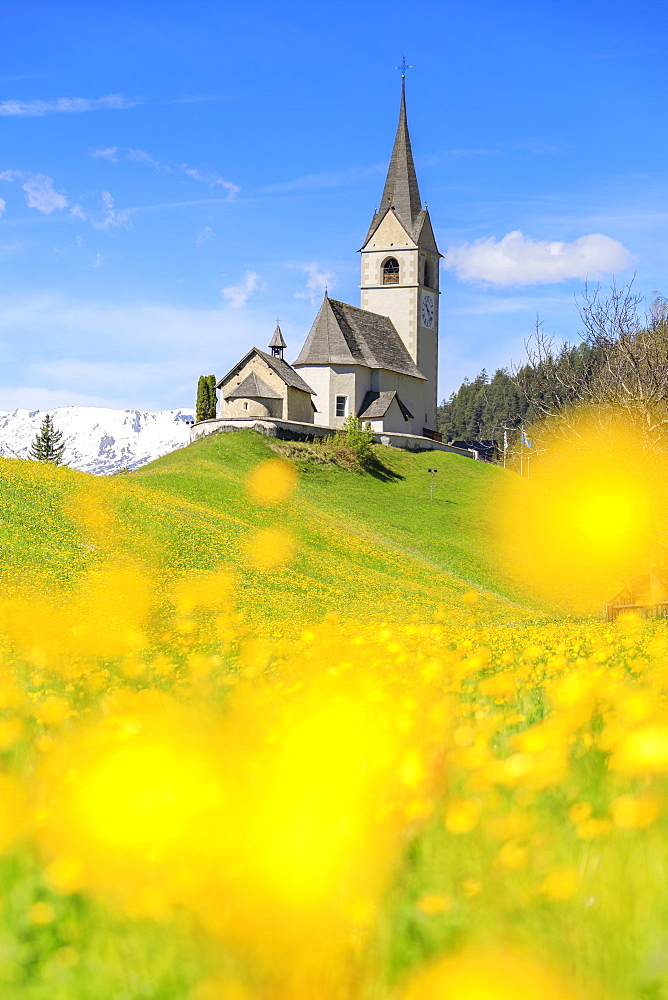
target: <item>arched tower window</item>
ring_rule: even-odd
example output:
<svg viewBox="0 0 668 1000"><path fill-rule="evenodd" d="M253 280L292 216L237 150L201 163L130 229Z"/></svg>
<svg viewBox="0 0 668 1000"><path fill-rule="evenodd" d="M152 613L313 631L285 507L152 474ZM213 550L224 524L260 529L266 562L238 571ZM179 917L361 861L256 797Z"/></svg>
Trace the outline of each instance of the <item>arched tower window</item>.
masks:
<svg viewBox="0 0 668 1000"><path fill-rule="evenodd" d="M395 284L399 283L399 263L395 258L391 257L386 260L382 266L382 284Z"/></svg>
<svg viewBox="0 0 668 1000"><path fill-rule="evenodd" d="M424 266L424 273L423 282L426 287L432 287L431 276L431 270L430 266L429 261L425 259Z"/></svg>

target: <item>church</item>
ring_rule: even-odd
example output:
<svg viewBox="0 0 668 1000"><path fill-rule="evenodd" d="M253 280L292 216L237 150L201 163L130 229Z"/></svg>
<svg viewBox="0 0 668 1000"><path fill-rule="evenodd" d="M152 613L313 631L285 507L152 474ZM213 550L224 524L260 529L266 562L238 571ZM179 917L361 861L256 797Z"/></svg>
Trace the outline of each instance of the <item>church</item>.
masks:
<svg viewBox="0 0 668 1000"><path fill-rule="evenodd" d="M427 208L421 201L407 122L405 80L403 75L399 121L380 206L373 216L361 250L361 299L359 308L325 296L304 345L292 365L285 360L286 343L278 325L266 352L254 347L217 385L220 395L218 416L195 425L193 435L248 426L283 437L314 437L338 428L353 414L389 443L404 447L429 447L440 440L436 425L438 350L439 255Z"/></svg>

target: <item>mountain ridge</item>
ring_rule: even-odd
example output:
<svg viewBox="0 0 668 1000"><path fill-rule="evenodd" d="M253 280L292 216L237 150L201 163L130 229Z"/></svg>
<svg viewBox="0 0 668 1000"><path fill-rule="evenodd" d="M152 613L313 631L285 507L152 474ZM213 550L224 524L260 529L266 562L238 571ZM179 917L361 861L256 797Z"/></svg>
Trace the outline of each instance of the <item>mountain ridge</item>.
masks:
<svg viewBox="0 0 668 1000"><path fill-rule="evenodd" d="M0 411L0 457L29 459L31 446L40 429L44 416L49 413L56 429L62 432L65 449L64 462L72 468L98 475L111 475L125 468L134 470L174 450L190 444L190 427L194 420L195 409L179 409L155 411L132 409L118 410L100 407L66 406L43 410L18 409L11 411Z"/></svg>

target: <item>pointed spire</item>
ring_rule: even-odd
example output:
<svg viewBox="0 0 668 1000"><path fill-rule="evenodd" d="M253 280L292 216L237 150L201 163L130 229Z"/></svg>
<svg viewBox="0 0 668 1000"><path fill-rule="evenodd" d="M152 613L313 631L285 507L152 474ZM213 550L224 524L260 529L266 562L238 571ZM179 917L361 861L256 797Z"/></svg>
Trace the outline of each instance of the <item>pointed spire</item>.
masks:
<svg viewBox="0 0 668 1000"><path fill-rule="evenodd" d="M271 350L273 356L283 358L283 352L287 346L282 334L280 327L277 320L277 325L269 345L268 345Z"/></svg>
<svg viewBox="0 0 668 1000"><path fill-rule="evenodd" d="M399 121L387 176L379 210L379 215L383 216L392 207L403 225L412 233L418 217L422 211L422 207L407 123L405 92L405 76L402 75L402 88Z"/></svg>

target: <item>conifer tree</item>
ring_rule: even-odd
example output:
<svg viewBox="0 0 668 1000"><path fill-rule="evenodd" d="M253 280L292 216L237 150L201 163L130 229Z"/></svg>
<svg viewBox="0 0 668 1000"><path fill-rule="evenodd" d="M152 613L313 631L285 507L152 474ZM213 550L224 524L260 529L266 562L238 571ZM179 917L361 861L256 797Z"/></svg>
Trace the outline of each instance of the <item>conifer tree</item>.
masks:
<svg viewBox="0 0 668 1000"><path fill-rule="evenodd" d="M55 429L50 415L47 413L44 418L40 430L32 444L30 454L32 460L58 465L64 465L63 458L65 446L62 442L62 432Z"/></svg>
<svg viewBox="0 0 668 1000"><path fill-rule="evenodd" d="M200 376L198 381L196 403L196 422L204 421L207 408L208 385L206 376Z"/></svg>
<svg viewBox="0 0 668 1000"><path fill-rule="evenodd" d="M217 414L217 400L216 379L215 375L212 374L208 376L209 392L209 397L208 401L209 405L208 413L210 418L215 418Z"/></svg>
<svg viewBox="0 0 668 1000"><path fill-rule="evenodd" d="M216 417L216 379L214 374L207 376L200 376L198 383L196 403L196 422Z"/></svg>

